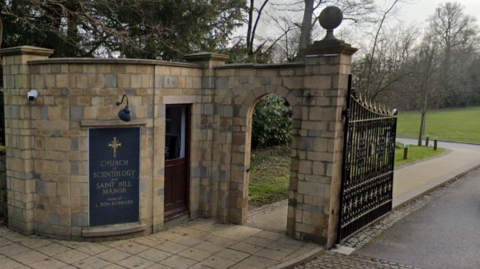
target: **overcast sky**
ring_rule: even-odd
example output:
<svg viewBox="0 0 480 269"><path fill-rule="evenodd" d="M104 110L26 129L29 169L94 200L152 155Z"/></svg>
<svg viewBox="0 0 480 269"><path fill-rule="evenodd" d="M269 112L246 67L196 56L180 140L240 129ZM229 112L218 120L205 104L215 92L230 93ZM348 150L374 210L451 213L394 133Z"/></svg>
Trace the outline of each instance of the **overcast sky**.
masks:
<svg viewBox="0 0 480 269"><path fill-rule="evenodd" d="M432 0L417 0L412 4L402 4L399 17L408 23L413 22L419 23L423 23L426 19L434 13L435 9L440 3L451 2L457 2L463 5L465 8L464 12L466 14L475 16L480 21L480 0L458 0L454 1ZM375 0L379 5L385 2L391 2L384 0Z"/></svg>
<svg viewBox="0 0 480 269"><path fill-rule="evenodd" d="M465 7L464 13L476 17L478 25L480 25L480 0L407 0L413 3L410 4L401 3L397 6L396 19L403 21L405 25L416 24L420 30L425 26L424 24L428 17L434 14L436 8L439 4L447 2L457 2ZM267 37L274 39L283 33L274 26L263 21L259 26L257 32L260 36ZM290 12L279 13L278 11L275 13L271 13L271 15L290 17L292 21L300 22L303 14L301 10L304 6L300 5L299 8L299 12L292 13ZM304 1L298 0L270 0L269 5L283 6L284 4L301 3ZM381 10L387 10L394 0L375 0L378 6L380 6ZM346 37L346 41L357 47L361 47L359 43L359 39L350 36L350 38ZM236 30L236 35L246 35L246 24L244 26ZM343 27L348 27L348 23L344 23L336 32L341 31ZM395 18L390 18L388 24L395 24ZM323 37L323 33L317 33L316 39ZM257 5L263 3L263 1L256 1ZM260 43L256 40L256 44ZM321 9L317 12L320 13ZM355 30L353 32L355 35ZM272 7L270 6L267 9Z"/></svg>
<svg viewBox="0 0 480 269"><path fill-rule="evenodd" d="M423 24L427 18L433 14L437 6L441 3L449 2L448 0L409 0L413 4L406 4L402 3L398 5L398 14L397 18L405 22L407 25L411 23ZM465 8L464 12L469 15L472 15L476 17L480 24L480 0L451 0L450 2L457 2L463 5ZM259 26L259 29L258 33L262 35L269 34L273 34L271 26L263 24ZM284 4L302 2L299 0L271 0L269 5L274 4L280 5ZM393 0L375 0L378 6L382 7L385 11L391 4ZM293 14L287 14L292 17L293 20L297 21L301 21L302 12L298 12ZM246 26L245 26L236 31L242 33L246 31ZM256 1L257 4L260 4L264 1Z"/></svg>

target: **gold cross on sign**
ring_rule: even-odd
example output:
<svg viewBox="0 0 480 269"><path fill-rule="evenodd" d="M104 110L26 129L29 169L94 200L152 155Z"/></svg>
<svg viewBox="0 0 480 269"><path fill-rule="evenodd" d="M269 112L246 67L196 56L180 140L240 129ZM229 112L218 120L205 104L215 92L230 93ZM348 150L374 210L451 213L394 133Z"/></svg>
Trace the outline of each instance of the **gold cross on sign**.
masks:
<svg viewBox="0 0 480 269"><path fill-rule="evenodd" d="M117 148L121 146L123 144L119 143L118 144L119 140L118 142L115 136L113 140L110 144L107 145L113 149L113 153L114 153L113 157L116 157L116 152Z"/></svg>

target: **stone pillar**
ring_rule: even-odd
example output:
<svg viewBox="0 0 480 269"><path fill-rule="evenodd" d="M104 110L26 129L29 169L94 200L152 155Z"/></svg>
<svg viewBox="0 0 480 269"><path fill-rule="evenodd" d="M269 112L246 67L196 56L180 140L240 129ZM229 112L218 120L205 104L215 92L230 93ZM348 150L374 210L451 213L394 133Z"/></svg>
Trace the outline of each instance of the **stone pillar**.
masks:
<svg viewBox="0 0 480 269"><path fill-rule="evenodd" d="M214 67L222 65L228 60L228 56L220 54L202 52L200 53L185 55L184 58L189 62L200 64L203 66L201 98L202 108L201 115L201 126L192 126L192 132L201 131L200 150L201 151L199 169L192 173L197 173L200 179L199 216L205 218L217 216L218 192L219 169L218 168L219 163L218 156L213 152L218 148L219 134L217 126L219 125L220 118L215 91L215 72ZM219 216L221 224L228 221L228 215L224 217ZM223 190L228 192L228 189Z"/></svg>
<svg viewBox="0 0 480 269"><path fill-rule="evenodd" d="M31 106L36 101L28 101L27 96L27 92L31 89L35 89L36 85L30 80L30 76L28 62L32 60L38 60L47 59L53 52L53 50L28 46L9 48L0 50L0 56L2 56L5 96L5 134L7 162L7 182L9 227L12 229L28 235L33 233L33 201L35 189L34 168L33 154L34 144L32 125L32 111Z"/></svg>
<svg viewBox="0 0 480 269"><path fill-rule="evenodd" d="M348 76L351 70L352 56L357 50L344 42L333 37L333 30L341 23L335 18L327 18L334 21L326 24L321 14L320 18L323 27L327 29L327 35L324 40L315 42L305 50L305 73L304 82L305 90L309 91L303 116L300 144L301 155L299 162L299 177L296 209L295 238L304 241L312 241L324 245L328 248L332 248L337 241L338 234L339 214L344 132L344 123L342 112L346 105L348 82Z"/></svg>

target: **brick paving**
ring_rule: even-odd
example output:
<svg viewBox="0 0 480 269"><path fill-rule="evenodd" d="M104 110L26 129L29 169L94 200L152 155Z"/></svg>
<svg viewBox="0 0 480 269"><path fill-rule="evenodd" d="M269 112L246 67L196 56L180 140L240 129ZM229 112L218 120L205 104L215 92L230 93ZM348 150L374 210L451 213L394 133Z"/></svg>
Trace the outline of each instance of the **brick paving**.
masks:
<svg viewBox="0 0 480 269"><path fill-rule="evenodd" d="M319 249L319 245L303 243L289 238L282 234L244 226L215 224L213 220L200 219L187 222L159 233L133 239L94 243L66 241L30 236L23 236L4 227L0 227L0 268L5 269L62 269L79 268L83 269L144 268L148 269L165 268L265 268L292 260L314 249ZM408 203L344 242L342 246L358 249L362 247L396 222L414 212L443 194L460 181L456 181ZM316 258L294 268L301 269L314 268L357 269L378 268L417 269L421 268L355 254L346 255L327 250ZM285 205L285 200L274 204L252 210L248 218L255 218L273 211Z"/></svg>
<svg viewBox="0 0 480 269"><path fill-rule="evenodd" d="M285 200L266 205L252 209L248 211L247 219L253 219L258 216L264 215L272 212L283 207L287 207L288 205L288 199Z"/></svg>
<svg viewBox="0 0 480 269"><path fill-rule="evenodd" d="M406 265L384 260L369 257L355 254L347 255L332 252L328 251L323 254L319 257L303 266L299 266L294 268L311 269L315 268L322 269L372 269L374 268L385 269L389 268L394 269L401 269L405 268L412 269L421 269L423 268Z"/></svg>
<svg viewBox="0 0 480 269"><path fill-rule="evenodd" d="M242 269L270 267L295 258L319 247L318 245L299 242L282 234L244 226L215 224L213 220L200 219L186 222L162 232L134 239L102 242L80 242L66 241L44 238L36 236L24 236L5 227L0 227L0 269L66 269L75 268L86 269L143 268L147 269L166 268L225 268Z"/></svg>

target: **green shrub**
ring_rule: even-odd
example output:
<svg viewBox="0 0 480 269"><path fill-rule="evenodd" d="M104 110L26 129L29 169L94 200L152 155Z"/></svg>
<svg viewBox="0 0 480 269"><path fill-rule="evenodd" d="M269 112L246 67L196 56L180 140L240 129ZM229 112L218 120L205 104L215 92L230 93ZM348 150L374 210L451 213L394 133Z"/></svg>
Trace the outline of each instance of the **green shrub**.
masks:
<svg viewBox="0 0 480 269"><path fill-rule="evenodd" d="M292 125L292 115L291 108L283 98L275 95L268 95L260 100L257 104L253 113L252 132L252 148L258 148L281 145L288 145L291 139Z"/></svg>

